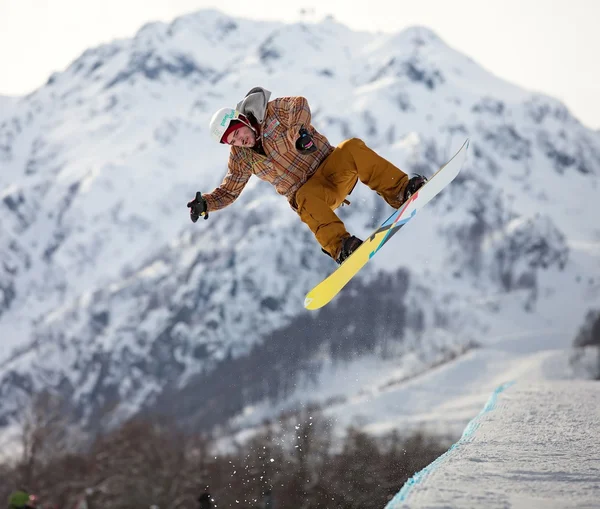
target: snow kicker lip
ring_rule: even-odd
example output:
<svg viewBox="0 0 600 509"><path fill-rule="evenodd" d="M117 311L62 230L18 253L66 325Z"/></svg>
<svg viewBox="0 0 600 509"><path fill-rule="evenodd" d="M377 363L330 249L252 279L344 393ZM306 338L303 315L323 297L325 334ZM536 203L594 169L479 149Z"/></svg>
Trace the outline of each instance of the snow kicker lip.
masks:
<svg viewBox="0 0 600 509"><path fill-rule="evenodd" d="M514 380L503 384L496 388L484 406L480 413L467 424L460 439L447 450L446 452L431 463L408 479L401 489L386 506L385 509L399 509L407 500L414 488L426 480L428 476L436 470L457 448L461 447L464 443L468 442L478 428L481 420L484 415L495 409L499 395L515 383Z"/></svg>

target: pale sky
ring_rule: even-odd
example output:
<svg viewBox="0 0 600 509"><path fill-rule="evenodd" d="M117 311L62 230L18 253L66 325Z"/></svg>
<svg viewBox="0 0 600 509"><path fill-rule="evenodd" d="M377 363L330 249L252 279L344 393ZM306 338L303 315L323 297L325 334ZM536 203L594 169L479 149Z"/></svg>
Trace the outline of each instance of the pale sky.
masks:
<svg viewBox="0 0 600 509"><path fill-rule="evenodd" d="M320 19L330 13L339 22L360 30L395 32L412 25L422 25L430 28L449 45L466 54L493 73L518 85L553 96L563 101L576 117L589 127L600 129L600 29L600 0L371 0L351 2L346 0L84 0L0 0L0 95L23 95L44 84L50 74L64 69L87 48L118 38L131 37L146 22L159 20L168 22L178 16L206 7L216 8L236 16L274 20L293 21L299 19L301 8L313 11L313 18Z"/></svg>

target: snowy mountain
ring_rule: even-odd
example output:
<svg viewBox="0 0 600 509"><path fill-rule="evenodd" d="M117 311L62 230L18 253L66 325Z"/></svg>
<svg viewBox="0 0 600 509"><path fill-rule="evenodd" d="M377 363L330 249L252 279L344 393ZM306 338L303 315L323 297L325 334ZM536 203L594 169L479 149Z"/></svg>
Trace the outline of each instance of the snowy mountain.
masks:
<svg viewBox="0 0 600 509"><path fill-rule="evenodd" d="M146 409L166 413L189 425L205 427L229 422L235 429L260 423L265 416L309 403L320 404L343 421L372 426L431 421L431 408L448 404L437 386L424 398L417 377L472 361L472 385L464 385L460 372L446 388L460 399L446 421L462 429L500 374L490 353L516 337L539 348L567 348L589 309L600 309L600 281L597 276L600 251L597 196L600 139L555 99L530 92L499 79L466 56L453 50L427 28L417 27L392 35L354 32L330 19L314 24L285 24L232 18L216 11L203 10L168 23L146 24L133 38L91 48L30 96L0 104L0 423L8 426L30 393L47 387L58 391L75 407L82 423L94 427L108 426ZM408 172L433 173L468 137L471 141L467 164L453 185L427 206L329 306L311 314L302 308L304 294L334 267L283 198L262 182L252 179L235 205L193 225L185 205L197 190L210 192L225 174L228 149L210 140L207 121L218 107L235 105L252 86L264 86L277 96L304 95L312 106L313 124L335 144L355 135ZM373 192L358 185L340 215L355 235L365 235L391 211ZM563 365L559 376L571 376Z"/></svg>

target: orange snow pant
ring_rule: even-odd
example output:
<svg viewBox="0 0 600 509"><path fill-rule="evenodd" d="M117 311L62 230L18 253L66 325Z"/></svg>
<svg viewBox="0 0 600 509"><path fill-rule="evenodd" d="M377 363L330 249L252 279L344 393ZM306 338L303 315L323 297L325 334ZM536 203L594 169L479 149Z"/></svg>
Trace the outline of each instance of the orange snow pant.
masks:
<svg viewBox="0 0 600 509"><path fill-rule="evenodd" d="M337 260L343 239L350 236L343 223L333 211L342 204L359 180L378 193L392 208L399 208L402 203L401 197L408 182L408 175L366 146L364 142L356 137L340 143L322 163L306 183L297 191L295 198L298 213L302 221L309 227L324 250Z"/></svg>

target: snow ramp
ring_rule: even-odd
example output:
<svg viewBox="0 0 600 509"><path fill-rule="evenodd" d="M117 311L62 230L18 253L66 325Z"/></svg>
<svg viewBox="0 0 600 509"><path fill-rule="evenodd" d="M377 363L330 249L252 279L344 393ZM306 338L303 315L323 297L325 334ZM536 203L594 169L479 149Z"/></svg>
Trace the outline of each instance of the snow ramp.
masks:
<svg viewBox="0 0 600 509"><path fill-rule="evenodd" d="M526 508L600 508L600 382L588 381L559 381L528 384L506 383L495 390L480 413L467 425L460 439L446 453L410 478L384 509L415 508Z"/></svg>

